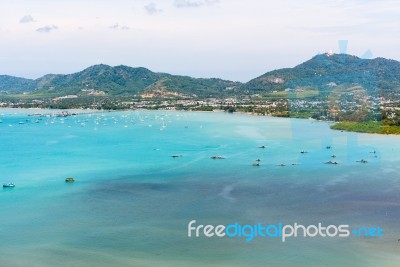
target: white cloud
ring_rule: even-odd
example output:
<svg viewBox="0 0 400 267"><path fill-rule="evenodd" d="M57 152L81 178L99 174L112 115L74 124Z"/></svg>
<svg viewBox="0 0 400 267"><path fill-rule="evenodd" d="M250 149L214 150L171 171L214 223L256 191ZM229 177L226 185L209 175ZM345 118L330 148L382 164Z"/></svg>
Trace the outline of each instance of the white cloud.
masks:
<svg viewBox="0 0 400 267"><path fill-rule="evenodd" d="M120 25L117 23L116 23L112 25L108 28L115 30L119 29L122 30L128 30L131 28L129 27L124 25Z"/></svg>
<svg viewBox="0 0 400 267"><path fill-rule="evenodd" d="M195 0L197 1L189 0L175 0L174 3L175 6L179 8L184 8L199 7L207 5L213 5L219 2L219 0Z"/></svg>
<svg viewBox="0 0 400 267"><path fill-rule="evenodd" d="M162 12L162 9L159 9L155 3L151 3L145 6L144 7L144 8L147 12L148 14L153 15L157 13Z"/></svg>
<svg viewBox="0 0 400 267"><path fill-rule="evenodd" d="M119 28L119 24L117 23L112 25L108 28L113 29L118 29Z"/></svg>
<svg viewBox="0 0 400 267"><path fill-rule="evenodd" d="M56 30L59 28L55 25L47 25L43 27L37 29L36 32L44 33L48 33L54 30Z"/></svg>
<svg viewBox="0 0 400 267"><path fill-rule="evenodd" d="M25 15L25 16L21 18L19 22L22 23L28 23L33 22L35 21L31 15Z"/></svg>

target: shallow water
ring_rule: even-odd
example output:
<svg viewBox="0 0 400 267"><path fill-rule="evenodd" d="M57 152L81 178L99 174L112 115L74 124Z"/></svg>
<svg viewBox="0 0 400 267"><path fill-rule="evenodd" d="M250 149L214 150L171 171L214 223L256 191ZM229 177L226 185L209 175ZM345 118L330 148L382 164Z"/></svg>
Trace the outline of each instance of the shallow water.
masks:
<svg viewBox="0 0 400 267"><path fill-rule="evenodd" d="M329 130L329 123L304 120L249 116L240 114L145 111L98 113L67 117L44 117L36 123L37 117L27 117L31 110L0 110L1 182L14 182L17 187L0 191L2 210L0 220L0 250L8 256L1 262L6 266L271 266L397 266L399 261L400 177L400 137L349 133ZM200 224L292 224L296 222L304 224L348 224L352 227L382 227L385 237L313 238L293 238L284 243L278 238L257 238L247 243L244 238L187 238L187 223L194 219ZM74 177L77 181L71 185L64 183L65 177ZM251 166L255 159L260 159L260 167ZM328 160L337 161L338 165L322 164ZM221 160L209 159L214 155L224 156ZM357 162L362 159L368 160L365 164ZM175 159L171 155L183 155Z"/></svg>

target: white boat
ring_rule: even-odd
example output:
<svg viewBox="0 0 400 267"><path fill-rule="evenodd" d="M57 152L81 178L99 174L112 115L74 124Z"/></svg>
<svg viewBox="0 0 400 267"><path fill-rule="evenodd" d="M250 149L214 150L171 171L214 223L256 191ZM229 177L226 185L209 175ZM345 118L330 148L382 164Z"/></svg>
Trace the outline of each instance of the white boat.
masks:
<svg viewBox="0 0 400 267"><path fill-rule="evenodd" d="M6 188L15 187L14 183L5 183L7 184L3 184L3 188Z"/></svg>

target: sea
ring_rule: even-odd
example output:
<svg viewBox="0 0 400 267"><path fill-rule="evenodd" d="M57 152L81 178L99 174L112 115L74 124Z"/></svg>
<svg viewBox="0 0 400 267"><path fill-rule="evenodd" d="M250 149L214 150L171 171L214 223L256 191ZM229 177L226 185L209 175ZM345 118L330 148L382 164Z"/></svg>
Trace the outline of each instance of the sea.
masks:
<svg viewBox="0 0 400 267"><path fill-rule="evenodd" d="M331 123L305 119L294 119L219 112L151 111L141 110L115 112L87 111L70 111L71 116L55 116L60 110L0 109L0 184L14 183L15 188L0 188L0 266L69 266L277 266L281 267L304 266L311 267L349 266L356 267L381 266L400 266L400 136L365 134L330 130ZM349 236L304 236L300 231L298 236L288 236L284 242L280 236L255 236L249 241L245 235L205 236L200 227L199 236L193 230L189 238L189 223L194 220L193 227L201 225L276 225L317 225L332 226L347 225L350 231ZM67 177L74 177L75 183L65 183Z"/></svg>

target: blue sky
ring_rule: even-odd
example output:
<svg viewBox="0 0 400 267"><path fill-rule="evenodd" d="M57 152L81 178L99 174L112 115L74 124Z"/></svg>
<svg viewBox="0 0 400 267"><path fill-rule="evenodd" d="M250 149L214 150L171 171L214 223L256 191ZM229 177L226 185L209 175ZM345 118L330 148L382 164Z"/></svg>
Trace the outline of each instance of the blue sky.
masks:
<svg viewBox="0 0 400 267"><path fill-rule="evenodd" d="M325 0L282 0L278 1L252 0L115 0L15 0L0 2L0 74L5 74L33 78L49 73L73 73L95 64L142 66L154 71L202 77L217 77L232 80L246 81L274 69L294 66L319 53L331 50L339 53L338 40L348 40L348 53L361 56L369 49L375 57L383 57L400 60L400 6L396 0Z"/></svg>

